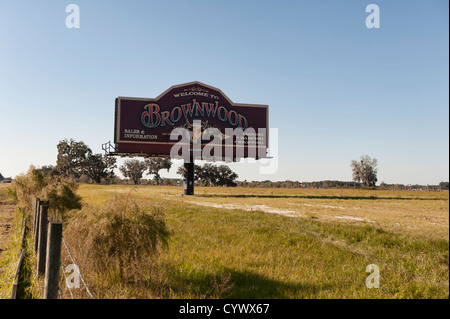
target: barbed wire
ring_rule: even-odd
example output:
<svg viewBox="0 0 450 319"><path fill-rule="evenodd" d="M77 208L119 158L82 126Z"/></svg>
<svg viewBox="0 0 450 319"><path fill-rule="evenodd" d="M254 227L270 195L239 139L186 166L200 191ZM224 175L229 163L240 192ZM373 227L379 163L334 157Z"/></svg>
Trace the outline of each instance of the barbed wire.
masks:
<svg viewBox="0 0 450 319"><path fill-rule="evenodd" d="M62 263L61 264L61 268L63 275L65 279L66 286L68 289L71 296L71 299L74 299L74 297L71 290L70 286L68 284L67 276L66 276ZM61 293L58 289L60 296L61 298Z"/></svg>
<svg viewBox="0 0 450 319"><path fill-rule="evenodd" d="M95 299L95 298L90 291L87 286L79 270L79 267L75 267L80 277L81 281L85 287L87 292L91 298L91 299ZM74 265L77 265L74 260L70 252L70 251L65 242L64 238L63 236L62 240L64 247L65 247L69 257ZM73 296L71 292L69 287L68 286L70 294L71 293L73 299ZM64 275L65 277L65 274L63 270Z"/></svg>
<svg viewBox="0 0 450 319"><path fill-rule="evenodd" d="M87 292L91 299L95 299L95 298L90 291L85 282L79 270L79 267L75 267L83 284L86 289L86 293ZM71 299L74 299L74 297L70 287L68 284L67 277L64 270L63 264L61 261L61 270L65 279L65 285L69 290L70 296L71 294ZM74 260L66 243L65 242L64 237L62 237L62 242L66 250L68 255L70 258L72 262L72 264L77 265ZM25 214L22 211L23 215L21 228L21 232L24 225ZM61 289L58 289L59 298L62 299ZM49 217L47 217L47 223L51 223L51 221ZM22 243L24 239L25 232L23 232L23 236ZM23 247L23 242L22 245Z"/></svg>

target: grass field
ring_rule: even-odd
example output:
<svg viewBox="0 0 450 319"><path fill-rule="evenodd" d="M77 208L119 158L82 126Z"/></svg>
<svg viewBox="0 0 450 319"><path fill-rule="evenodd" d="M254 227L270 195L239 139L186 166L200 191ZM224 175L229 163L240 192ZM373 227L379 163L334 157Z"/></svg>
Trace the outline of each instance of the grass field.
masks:
<svg viewBox="0 0 450 319"><path fill-rule="evenodd" d="M81 185L78 192L86 203L100 206L117 194L131 194L144 206L158 206L166 216L166 221L172 233L168 249L164 250L151 268L155 269L137 286L131 282L123 282L94 278L88 274L89 270L80 268L96 295L101 298L358 298L449 298L449 193L340 189L325 190L224 188L196 188L196 197L178 196L183 190L179 187ZM367 289L365 268L370 264L376 264L380 270L380 288Z"/></svg>
<svg viewBox="0 0 450 319"><path fill-rule="evenodd" d="M101 206L119 195L132 196L141 207L155 208L164 214L167 225L171 233L167 249L162 250L158 257L137 266L138 279L131 277L119 278L115 272L97 274L85 261L91 258L85 251L69 247L89 288L97 298L449 298L449 192L425 192L340 189L321 190L303 189L197 188L195 197L180 196L181 187L82 185L77 189L85 204ZM2 238L3 253L0 257L0 295L4 297L9 295L19 248L21 215L17 209L13 221L9 216L11 231ZM33 280L35 260L31 254L26 269L30 273L28 295L34 298L42 298L42 278ZM366 266L376 264L380 270L380 288L366 288ZM13 203L6 196L6 186L0 185L0 208ZM83 286L73 292L76 297L88 297ZM62 281L60 286L63 298L71 298ZM71 263L63 248L63 266ZM31 233L26 241L32 242ZM65 240L70 243L69 233Z"/></svg>

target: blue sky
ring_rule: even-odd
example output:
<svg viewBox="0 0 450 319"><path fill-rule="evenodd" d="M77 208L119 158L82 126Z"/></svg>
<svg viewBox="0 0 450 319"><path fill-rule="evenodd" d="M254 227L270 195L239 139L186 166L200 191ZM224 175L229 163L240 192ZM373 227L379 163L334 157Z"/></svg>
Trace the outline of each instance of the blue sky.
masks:
<svg viewBox="0 0 450 319"><path fill-rule="evenodd" d="M240 176L240 180L290 180L311 181L328 179L351 180L350 161L366 154L379 159L379 182L434 184L449 179L449 6L448 1L331 1L206 0L180 1L55 1L0 1L0 173L11 177L27 170L30 163L38 166L56 163L56 143L65 138L81 139L96 152L101 152L101 144L113 139L114 98L120 96L155 97L174 84L197 81L219 88L235 102L270 105L270 127L278 129L279 138L278 171L272 175L259 175L256 165L239 163L230 165ZM365 27L366 5L376 3L380 9L380 29L369 29ZM66 5L76 3L80 9L80 29L66 29ZM174 169L163 176L176 177Z"/></svg>

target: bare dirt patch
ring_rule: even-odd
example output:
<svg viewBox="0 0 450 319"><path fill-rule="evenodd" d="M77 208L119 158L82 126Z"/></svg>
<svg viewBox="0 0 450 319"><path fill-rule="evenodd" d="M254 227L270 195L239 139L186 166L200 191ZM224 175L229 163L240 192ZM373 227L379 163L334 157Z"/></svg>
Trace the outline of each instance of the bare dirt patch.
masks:
<svg viewBox="0 0 450 319"><path fill-rule="evenodd" d="M15 205L7 198L5 196L0 196L0 256L6 250L6 246L8 242L11 235L11 229L13 220L13 216L15 208ZM0 189L0 193L1 191L4 189ZM0 194L1 195L5 194Z"/></svg>
<svg viewBox="0 0 450 319"><path fill-rule="evenodd" d="M206 202L199 202L189 201L188 203L204 206L219 208L232 209L240 209L248 211L259 210L268 213L279 214L284 216L295 217L306 217L305 215L297 211L273 208L266 205L252 205L251 207L233 204L217 204ZM345 215L343 216L325 216L332 219L336 219L362 222L375 223L375 221L359 217Z"/></svg>

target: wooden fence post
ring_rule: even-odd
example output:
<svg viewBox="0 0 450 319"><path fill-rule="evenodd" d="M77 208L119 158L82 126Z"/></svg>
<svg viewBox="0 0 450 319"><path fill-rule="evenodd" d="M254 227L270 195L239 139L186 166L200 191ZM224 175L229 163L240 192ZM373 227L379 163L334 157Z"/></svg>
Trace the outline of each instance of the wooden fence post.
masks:
<svg viewBox="0 0 450 319"><path fill-rule="evenodd" d="M37 201L37 205L36 220L34 232L35 238L34 246L36 254L38 250L39 236L39 225L41 212L41 208L44 204L44 202L40 200Z"/></svg>
<svg viewBox="0 0 450 319"><path fill-rule="evenodd" d="M35 201L33 207L34 218L33 221L33 232L35 235L36 231L36 227L38 219L38 217L39 203L40 199L36 197L34 199Z"/></svg>
<svg viewBox="0 0 450 319"><path fill-rule="evenodd" d="M37 275L45 273L45 268L47 244L47 236L48 214L48 206L43 204L40 208L39 228L39 238L37 256Z"/></svg>
<svg viewBox="0 0 450 319"><path fill-rule="evenodd" d="M16 269L12 291L11 299L15 299L18 298L17 294L19 290L19 285L23 283L20 282L20 272L24 255L25 250L24 246L26 233L27 233L27 229L25 224L26 220L25 215L23 212L22 219L21 234L22 238L21 243L21 251L19 255L19 260L17 264ZM18 297L23 297L24 296L20 296Z"/></svg>
<svg viewBox="0 0 450 319"><path fill-rule="evenodd" d="M58 295L59 285L59 274L61 262L61 253L62 231L62 223L49 223L48 227L48 231L47 248L44 287L44 299L57 299Z"/></svg>
<svg viewBox="0 0 450 319"><path fill-rule="evenodd" d="M16 271L15 273L13 286L12 290L11 299L16 299L17 297L17 292L19 284L19 273L20 271L23 258L23 255L25 250L23 249L22 249L19 255L19 260L16 267Z"/></svg>

